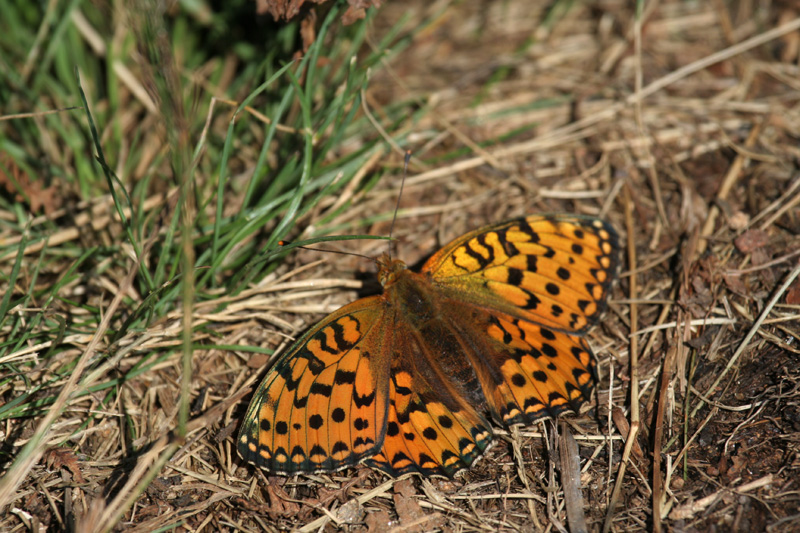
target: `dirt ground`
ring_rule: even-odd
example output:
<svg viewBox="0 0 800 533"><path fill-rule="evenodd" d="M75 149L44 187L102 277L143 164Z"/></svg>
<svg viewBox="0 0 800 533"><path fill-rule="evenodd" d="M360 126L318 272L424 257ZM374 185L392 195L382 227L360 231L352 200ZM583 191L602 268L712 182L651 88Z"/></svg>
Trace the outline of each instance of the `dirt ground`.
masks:
<svg viewBox="0 0 800 533"><path fill-rule="evenodd" d="M414 266L456 236L493 221L540 212L572 212L604 217L617 228L623 243L622 268L605 317L588 335L598 359L600 377L594 402L579 413L526 428L497 428L496 444L475 466L454 479L392 478L362 466L331 474L268 476L241 461L235 450L236 431L267 359L219 348L197 351L193 431L115 529L150 532L166 526L181 531L581 531L581 517L588 531L799 531L800 527L800 183L800 6L795 2L647 2L639 21L629 3L609 1L538 5L521 1L453 3L372 77L365 103L378 117L382 107L414 98L427 112L407 125L413 157L395 230L400 257ZM151 464L159 450L173 443L170 431L181 369L176 358L126 384L124 399L137 410L110 412L108 421L80 438L72 450L51 450L31 472L10 507L31 514L42 531L96 527L137 468ZM361 258L300 250L266 284L268 291L245 292L222 309L210 304L197 310L209 324L198 343L285 348L287 339L371 288L355 291L375 268ZM397 172L357 200L358 212L343 212L332 225L392 210L401 181L402 153L392 152L380 164L395 165ZM405 15L413 20L444 6L441 2L385 2L369 30L378 39ZM180 337L173 315L152 325L147 342ZM385 240L343 242L339 248L376 257ZM126 423L137 427L136 454L124 450ZM23 532L25 519L0 518L0 529ZM390 224L382 218L362 233L386 236ZM336 199L332 197L300 224L311 226ZM580 459L579 471L568 466L573 437ZM17 439L31 434L31 425L15 429ZM118 363L124 369L136 363L123 357ZM344 280L319 289L322 281Z"/></svg>

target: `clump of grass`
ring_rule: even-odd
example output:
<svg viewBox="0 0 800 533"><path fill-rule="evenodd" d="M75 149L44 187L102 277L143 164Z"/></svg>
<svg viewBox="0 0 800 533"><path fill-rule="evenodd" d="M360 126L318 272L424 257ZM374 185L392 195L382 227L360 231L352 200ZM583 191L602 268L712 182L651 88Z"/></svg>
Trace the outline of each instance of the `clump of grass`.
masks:
<svg viewBox="0 0 800 533"><path fill-rule="evenodd" d="M258 46L246 40L226 44L242 57L214 56L195 35L203 31L197 13L183 12L171 16L144 1L117 15L118 40L104 40L99 33L104 14L68 6L12 6L5 15L15 31L4 37L5 58L12 68L5 88L9 111L28 110L30 114L7 118L2 139L4 185L19 195L21 204L6 196L0 197L4 238L0 258L8 267L0 310L0 385L7 399L0 407L0 419L6 423L0 508L31 488L38 459L50 448L67 450L109 422L109 413L125 404L125 387L136 388L166 366L181 389L175 400L178 418L152 435L124 414L116 435L128 444L122 456L137 458L140 467L89 522L102 529L112 527L179 448L190 428L189 413L193 396L193 356L200 350L213 350L213 323L195 316L198 306L219 312L234 297L271 277L292 246L278 246L281 239L301 234L296 225L314 210L316 228L295 245L329 240L327 225L380 180L387 145L362 114L362 97L371 70L379 66L398 33L390 34L369 53L362 53L366 22L345 30L338 26L338 7L331 8L306 53L293 60L298 24L279 26ZM47 216L33 216L25 209L35 205L30 197L51 186L63 193L44 208ZM399 106L387 118L390 131L406 120ZM213 21L207 32L222 31ZM254 50L269 50L262 60ZM139 62L123 61L139 53Z"/></svg>

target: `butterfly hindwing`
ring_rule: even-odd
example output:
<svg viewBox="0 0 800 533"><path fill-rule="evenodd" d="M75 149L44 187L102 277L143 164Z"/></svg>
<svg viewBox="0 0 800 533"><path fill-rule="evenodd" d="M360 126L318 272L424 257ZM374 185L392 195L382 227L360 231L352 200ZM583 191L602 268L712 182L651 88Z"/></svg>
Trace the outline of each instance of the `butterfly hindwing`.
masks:
<svg viewBox="0 0 800 533"><path fill-rule="evenodd" d="M329 316L303 336L270 370L252 400L239 436L238 449L244 459L275 473L331 471L355 464L365 457L373 456L381 447L386 423L388 376L388 361L383 351L387 348L384 328L376 327L382 319L378 296L353 302Z"/></svg>
<svg viewBox="0 0 800 533"><path fill-rule="evenodd" d="M483 404L476 375L463 355L461 343L444 321L429 320L424 329L413 329L405 322L397 321L389 393L389 409L386 434L381 452L366 463L396 476L409 472L450 477L471 465L488 447L492 438L491 425L476 409Z"/></svg>
<svg viewBox="0 0 800 533"><path fill-rule="evenodd" d="M461 305L460 315L470 314L472 325L458 332L475 351L465 351L479 378L488 410L497 421L507 425L530 424L543 417L555 417L566 410L576 411L583 402L589 400L596 375L594 357L585 338L506 315L493 310Z"/></svg>

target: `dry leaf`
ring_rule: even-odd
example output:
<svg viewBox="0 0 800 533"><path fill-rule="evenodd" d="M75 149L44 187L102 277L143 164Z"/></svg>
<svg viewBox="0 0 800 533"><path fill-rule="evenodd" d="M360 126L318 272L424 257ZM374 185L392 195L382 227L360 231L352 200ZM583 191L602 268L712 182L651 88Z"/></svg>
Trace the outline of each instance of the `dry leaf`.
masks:
<svg viewBox="0 0 800 533"><path fill-rule="evenodd" d="M37 213L43 209L45 215L52 215L61 205L60 198L57 194L55 184L44 188L41 180L33 180L11 159L6 154L0 160L0 186L6 189L13 197L15 201L21 203L28 200L31 213ZM4 169L10 170L11 175L5 174Z"/></svg>
<svg viewBox="0 0 800 533"><path fill-rule="evenodd" d="M87 483L82 475L77 458L74 453L70 450L53 448L45 454L45 463L49 469L59 470L63 468L67 469L72 475L76 483Z"/></svg>
<svg viewBox="0 0 800 533"><path fill-rule="evenodd" d="M768 243L769 237L767 233L761 230L753 229L745 232L734 240L734 244L739 251L743 253L750 253L764 246Z"/></svg>
<svg viewBox="0 0 800 533"><path fill-rule="evenodd" d="M387 511L381 509L377 512L373 512L368 514L365 520L366 525L368 529L368 533L381 533L389 530L392 524L392 521Z"/></svg>
<svg viewBox="0 0 800 533"><path fill-rule="evenodd" d="M306 3L311 4L322 4L326 0L256 0L256 12L259 14L269 13L276 21L281 19L288 20L297 16ZM347 10L341 17L343 24L348 25L365 17L367 7L380 7L382 0L348 0L349 6Z"/></svg>

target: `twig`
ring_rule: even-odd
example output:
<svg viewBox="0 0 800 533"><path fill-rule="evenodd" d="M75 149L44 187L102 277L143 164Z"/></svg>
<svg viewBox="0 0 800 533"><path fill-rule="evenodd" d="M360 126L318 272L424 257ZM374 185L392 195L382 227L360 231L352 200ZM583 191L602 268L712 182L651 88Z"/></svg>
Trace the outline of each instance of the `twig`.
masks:
<svg viewBox="0 0 800 533"><path fill-rule="evenodd" d="M768 474L762 478L743 484L736 488L722 488L712 494L694 502L679 507L675 509L670 513L669 518L675 520L683 520L690 519L710 506L726 493L730 493L745 494L751 491L771 485L774 481L773 474Z"/></svg>
<svg viewBox="0 0 800 533"><path fill-rule="evenodd" d="M563 489L568 523L571 533L587 533L588 529L584 512L584 503L580 488L580 462L577 444L567 424L561 420L561 429L558 441L560 450L559 454L561 477L561 482Z"/></svg>

